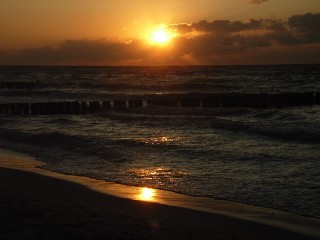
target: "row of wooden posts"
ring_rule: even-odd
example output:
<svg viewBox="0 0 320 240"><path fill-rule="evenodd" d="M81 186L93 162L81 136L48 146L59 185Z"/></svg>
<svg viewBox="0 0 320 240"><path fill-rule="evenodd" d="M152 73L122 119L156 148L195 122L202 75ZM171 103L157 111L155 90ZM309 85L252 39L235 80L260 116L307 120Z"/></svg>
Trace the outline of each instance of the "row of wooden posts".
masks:
<svg viewBox="0 0 320 240"><path fill-rule="evenodd" d="M0 104L0 113L18 115L44 115L67 114L87 114L96 113L100 112L105 111L111 108L115 108L122 109L132 107L143 107L142 101L135 101L118 100L116 101L72 101L52 102L30 103L16 103Z"/></svg>
<svg viewBox="0 0 320 240"><path fill-rule="evenodd" d="M178 97L174 95L170 97L166 96L159 98L151 98L144 100L119 100L97 101L70 101L48 102L20 103L8 103L0 104L0 113L4 114L25 115L42 115L65 114L88 114L111 110L112 109L118 109L141 108L149 106L175 107L204 108L242 108L276 108L300 106L305 106L320 105L320 94L314 93L296 93L294 94L251 94L247 95L237 94L215 94L198 97Z"/></svg>
<svg viewBox="0 0 320 240"><path fill-rule="evenodd" d="M0 89L32 89L36 88L39 84L38 82L0 82Z"/></svg>

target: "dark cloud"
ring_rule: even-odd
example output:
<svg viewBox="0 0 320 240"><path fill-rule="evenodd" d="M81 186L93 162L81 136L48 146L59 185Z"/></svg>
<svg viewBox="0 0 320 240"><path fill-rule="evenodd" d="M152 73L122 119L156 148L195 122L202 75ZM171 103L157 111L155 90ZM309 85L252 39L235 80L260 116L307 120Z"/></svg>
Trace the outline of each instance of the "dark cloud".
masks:
<svg viewBox="0 0 320 240"><path fill-rule="evenodd" d="M261 64L265 58L265 63L285 63L286 58L288 63L293 62L292 57L296 56L298 62L307 63L320 63L320 14L293 15L288 21L272 20L268 19L250 20L246 22L223 20L217 20L210 22L203 20L198 22L174 24L167 27L179 34L173 39L171 48L161 48L148 44L144 41L139 39L126 42L112 41L104 39L96 40L68 40L62 43L56 48L48 47L28 49L7 53L0 53L0 64L59 64L105 65L142 64L146 65L161 64L209 64L213 63L223 64L228 60L230 64L245 63L251 63L255 60Z"/></svg>
<svg viewBox="0 0 320 240"><path fill-rule="evenodd" d="M185 34L189 32L195 31L206 32L234 32L247 30L254 29L258 29L261 27L262 21L260 20L255 20L251 19L248 23L244 23L239 21L219 20L211 21L213 22L208 22L207 20L203 20L195 23L189 24L184 23L180 24L175 24L169 25L170 28L175 30L179 32L181 34Z"/></svg>
<svg viewBox="0 0 320 240"><path fill-rule="evenodd" d="M273 43L284 45L318 43L320 42L320 14L313 14L309 13L304 15L296 15L291 17L288 22L277 20L256 20L252 19L248 22L221 20L217 20L210 22L203 20L186 26L183 24L184 31L180 32L181 27L179 24L171 25L171 27L183 35L188 29L189 33L195 32L199 32L199 36L195 35L195 38L200 39L206 39L211 38L211 42L215 44L221 43L223 45L227 45L231 47L237 45L237 46L242 45L244 49L271 45Z"/></svg>
<svg viewBox="0 0 320 240"><path fill-rule="evenodd" d="M275 61L279 59L279 49L283 48L300 54L304 51L300 50L303 49L309 53L303 55L306 60L308 54L312 57L312 62L315 62L315 54L308 48L304 48L304 44L317 44L312 46L316 52L319 51L320 39L320 21L319 14L310 14L300 15L291 17L288 22L277 20L264 19L256 20L252 19L247 22L221 20L217 20L210 22L204 20L190 24L180 24L170 25L171 29L175 30L183 36L178 39L177 47L180 54L186 53L197 58L210 58L214 56L237 56L251 52L262 53L266 54L269 50L276 56ZM267 49L266 53L260 49ZM270 50L277 48L277 51ZM320 62L320 55L317 60ZM288 62L293 60L288 58ZM268 59L272 59L269 55ZM293 46L293 48L288 47ZM290 56L290 54L285 55Z"/></svg>
<svg viewBox="0 0 320 240"><path fill-rule="evenodd" d="M254 4L260 4L267 1L268 0L250 0L249 3Z"/></svg>
<svg viewBox="0 0 320 240"><path fill-rule="evenodd" d="M192 31L192 26L190 24L184 23L181 23L177 24L172 24L168 25L168 28L171 29L175 30L180 33L183 34L184 34L188 33Z"/></svg>
<svg viewBox="0 0 320 240"><path fill-rule="evenodd" d="M300 42L309 43L313 43L320 42L320 13L316 14L315 14L307 13L309 14L301 15L295 15L290 18L288 22L290 27L295 31Z"/></svg>
<svg viewBox="0 0 320 240"><path fill-rule="evenodd" d="M256 29L260 27L261 25L261 21L257 20L251 20L251 21L247 23L243 23L239 21L218 20L216 20L210 23L205 20L204 20L197 23L194 23L190 26L194 29L198 31L210 32L214 31L215 32L235 32L247 30L252 29Z"/></svg>
<svg viewBox="0 0 320 240"><path fill-rule="evenodd" d="M297 38L293 32L288 28L287 23L281 21L267 20L265 21L264 22L263 26L267 31L267 33L262 37L267 40L273 42L275 42L281 45L288 45L299 44L299 42Z"/></svg>
<svg viewBox="0 0 320 240"><path fill-rule="evenodd" d="M4 56L4 62L22 64L39 64L43 63L48 64L69 64L73 63L84 64L95 64L113 62L119 62L123 60L129 60L141 58L146 50L142 45L141 41L137 40L129 42L128 43L111 41L101 39L99 40L67 40L61 44L58 48L47 47L26 49L13 52Z"/></svg>

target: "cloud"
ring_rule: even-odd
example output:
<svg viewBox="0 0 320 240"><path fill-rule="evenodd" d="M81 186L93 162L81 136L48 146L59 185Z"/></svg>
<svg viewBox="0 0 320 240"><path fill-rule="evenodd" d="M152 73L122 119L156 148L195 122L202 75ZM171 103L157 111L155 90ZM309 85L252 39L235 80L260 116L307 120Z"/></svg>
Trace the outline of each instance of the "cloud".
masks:
<svg viewBox="0 0 320 240"><path fill-rule="evenodd" d="M268 0L250 0L249 3L254 4L260 4L267 1Z"/></svg>
<svg viewBox="0 0 320 240"><path fill-rule="evenodd" d="M304 15L293 15L287 22L279 20L262 19L258 20L251 19L250 21L246 22L223 20L215 20L211 22L204 20L187 25L185 24L180 25L178 24L170 25L170 28L178 32L180 35L189 36L188 33L197 32L200 34L194 34L198 40L210 39L210 43L217 44L221 43L222 45L231 47L236 45L239 46L241 45L245 48L252 48L271 45L275 43L282 45L302 44L315 43L320 43L320 14L313 14L309 13Z"/></svg>
<svg viewBox="0 0 320 240"><path fill-rule="evenodd" d="M251 20L247 23L243 23L239 21L218 20L212 21L214 22L209 23L205 20L204 20L197 23L192 23L191 27L198 31L202 31L209 32L213 31L216 32L235 32L252 29L256 29L261 27L261 21L257 20Z"/></svg>
<svg viewBox="0 0 320 240"><path fill-rule="evenodd" d="M169 48L153 46L140 39L135 39L125 42L104 39L92 40L85 39L79 40L67 40L61 43L57 48L47 47L25 49L7 53L0 53L0 64L73 65L161 65L184 64L240 64L264 63L291 63L296 61L302 63L320 63L319 51L320 47L320 14L309 13L302 15L294 15L286 21L267 19L254 19L244 22L240 21L216 20L210 22L206 20L190 23L182 23L172 24L167 27L178 34L173 40Z"/></svg>
<svg viewBox="0 0 320 240"><path fill-rule="evenodd" d="M295 32L299 41L306 43L313 43L320 42L320 13L316 14L315 14L307 13L309 14L301 15L295 15L290 18L289 19L288 23L291 29L293 29Z"/></svg>
<svg viewBox="0 0 320 240"><path fill-rule="evenodd" d="M319 51L320 41L320 14L313 14L309 13L304 15L297 15L293 16L287 21L267 19L260 19L258 20L252 19L246 22L223 20L215 20L211 22L204 20L188 24L184 23L170 25L171 30L179 32L180 37L176 46L180 54L187 54L197 59L215 59L220 62L223 56L224 59L237 58L241 55L253 57L254 53L262 53L269 56L265 60L270 62L273 54L275 63L281 59L282 64L287 55L287 62L294 62L289 57L301 55L302 58L297 57L297 61L308 62L308 56L310 56L310 62L320 62L320 57L315 57L314 51ZM282 53L286 55L280 58L281 53L280 49L287 49ZM307 48L303 45L314 44ZM249 59L244 57L243 62ZM306 54L302 54L304 50ZM249 53L250 51L250 55L245 55Z"/></svg>
<svg viewBox="0 0 320 240"><path fill-rule="evenodd" d="M23 50L13 52L4 56L4 61L9 63L24 64L39 64L43 63L48 64L94 64L114 62L120 62L124 60L131 61L129 60L141 58L145 51L141 41L137 40L126 43L124 42L119 42L102 39L96 40L88 40L84 39L82 40L67 40L61 43L58 48L49 47L49 46L38 48L23 49Z"/></svg>

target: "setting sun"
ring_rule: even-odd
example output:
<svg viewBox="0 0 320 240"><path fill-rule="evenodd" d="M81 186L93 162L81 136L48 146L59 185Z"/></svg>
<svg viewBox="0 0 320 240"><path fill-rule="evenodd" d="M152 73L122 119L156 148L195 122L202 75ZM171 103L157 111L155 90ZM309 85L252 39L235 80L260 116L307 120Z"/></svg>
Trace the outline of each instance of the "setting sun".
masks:
<svg viewBox="0 0 320 240"><path fill-rule="evenodd" d="M169 43L172 37L172 36L171 32L166 29L167 28L161 27L153 30L151 34L151 42L155 44L161 45L165 45L165 44Z"/></svg>

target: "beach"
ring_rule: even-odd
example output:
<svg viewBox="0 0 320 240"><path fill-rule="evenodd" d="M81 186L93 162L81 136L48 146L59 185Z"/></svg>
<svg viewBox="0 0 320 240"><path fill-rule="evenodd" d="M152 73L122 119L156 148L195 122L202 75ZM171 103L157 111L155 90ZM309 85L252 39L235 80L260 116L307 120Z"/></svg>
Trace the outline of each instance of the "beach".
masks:
<svg viewBox="0 0 320 240"><path fill-rule="evenodd" d="M58 178L54 173L45 176L45 171L35 167L36 161L25 155L1 149L0 187L1 193L0 211L1 217L1 239L249 239L319 239L319 220L289 215L285 218L279 218L276 210L264 219L276 218L280 219L279 224L264 224L260 221L247 220L239 218L235 212L234 218L227 212L223 215L223 210L219 213L199 211L182 207L164 205L153 202L116 197L101 191L91 189L78 181L70 181L71 177L66 175L65 179ZM289 225L297 227L291 229L282 226ZM90 184L99 185L93 179ZM220 208L218 202L216 208Z"/></svg>
<svg viewBox="0 0 320 240"><path fill-rule="evenodd" d="M320 65L288 65L256 66L123 67L1 67L0 82L4 83L0 91L0 147L24 153L37 158L50 171L102 180L132 186L160 189L187 195L225 200L276 209L320 218L319 187L320 177L320 122L320 86L317 80L320 72Z"/></svg>
<svg viewBox="0 0 320 240"><path fill-rule="evenodd" d="M81 239L202 240L320 240L320 17L320 0L300 1L255 0L231 1L222 0L120 1L38 1L0 0L0 240L77 240Z"/></svg>

